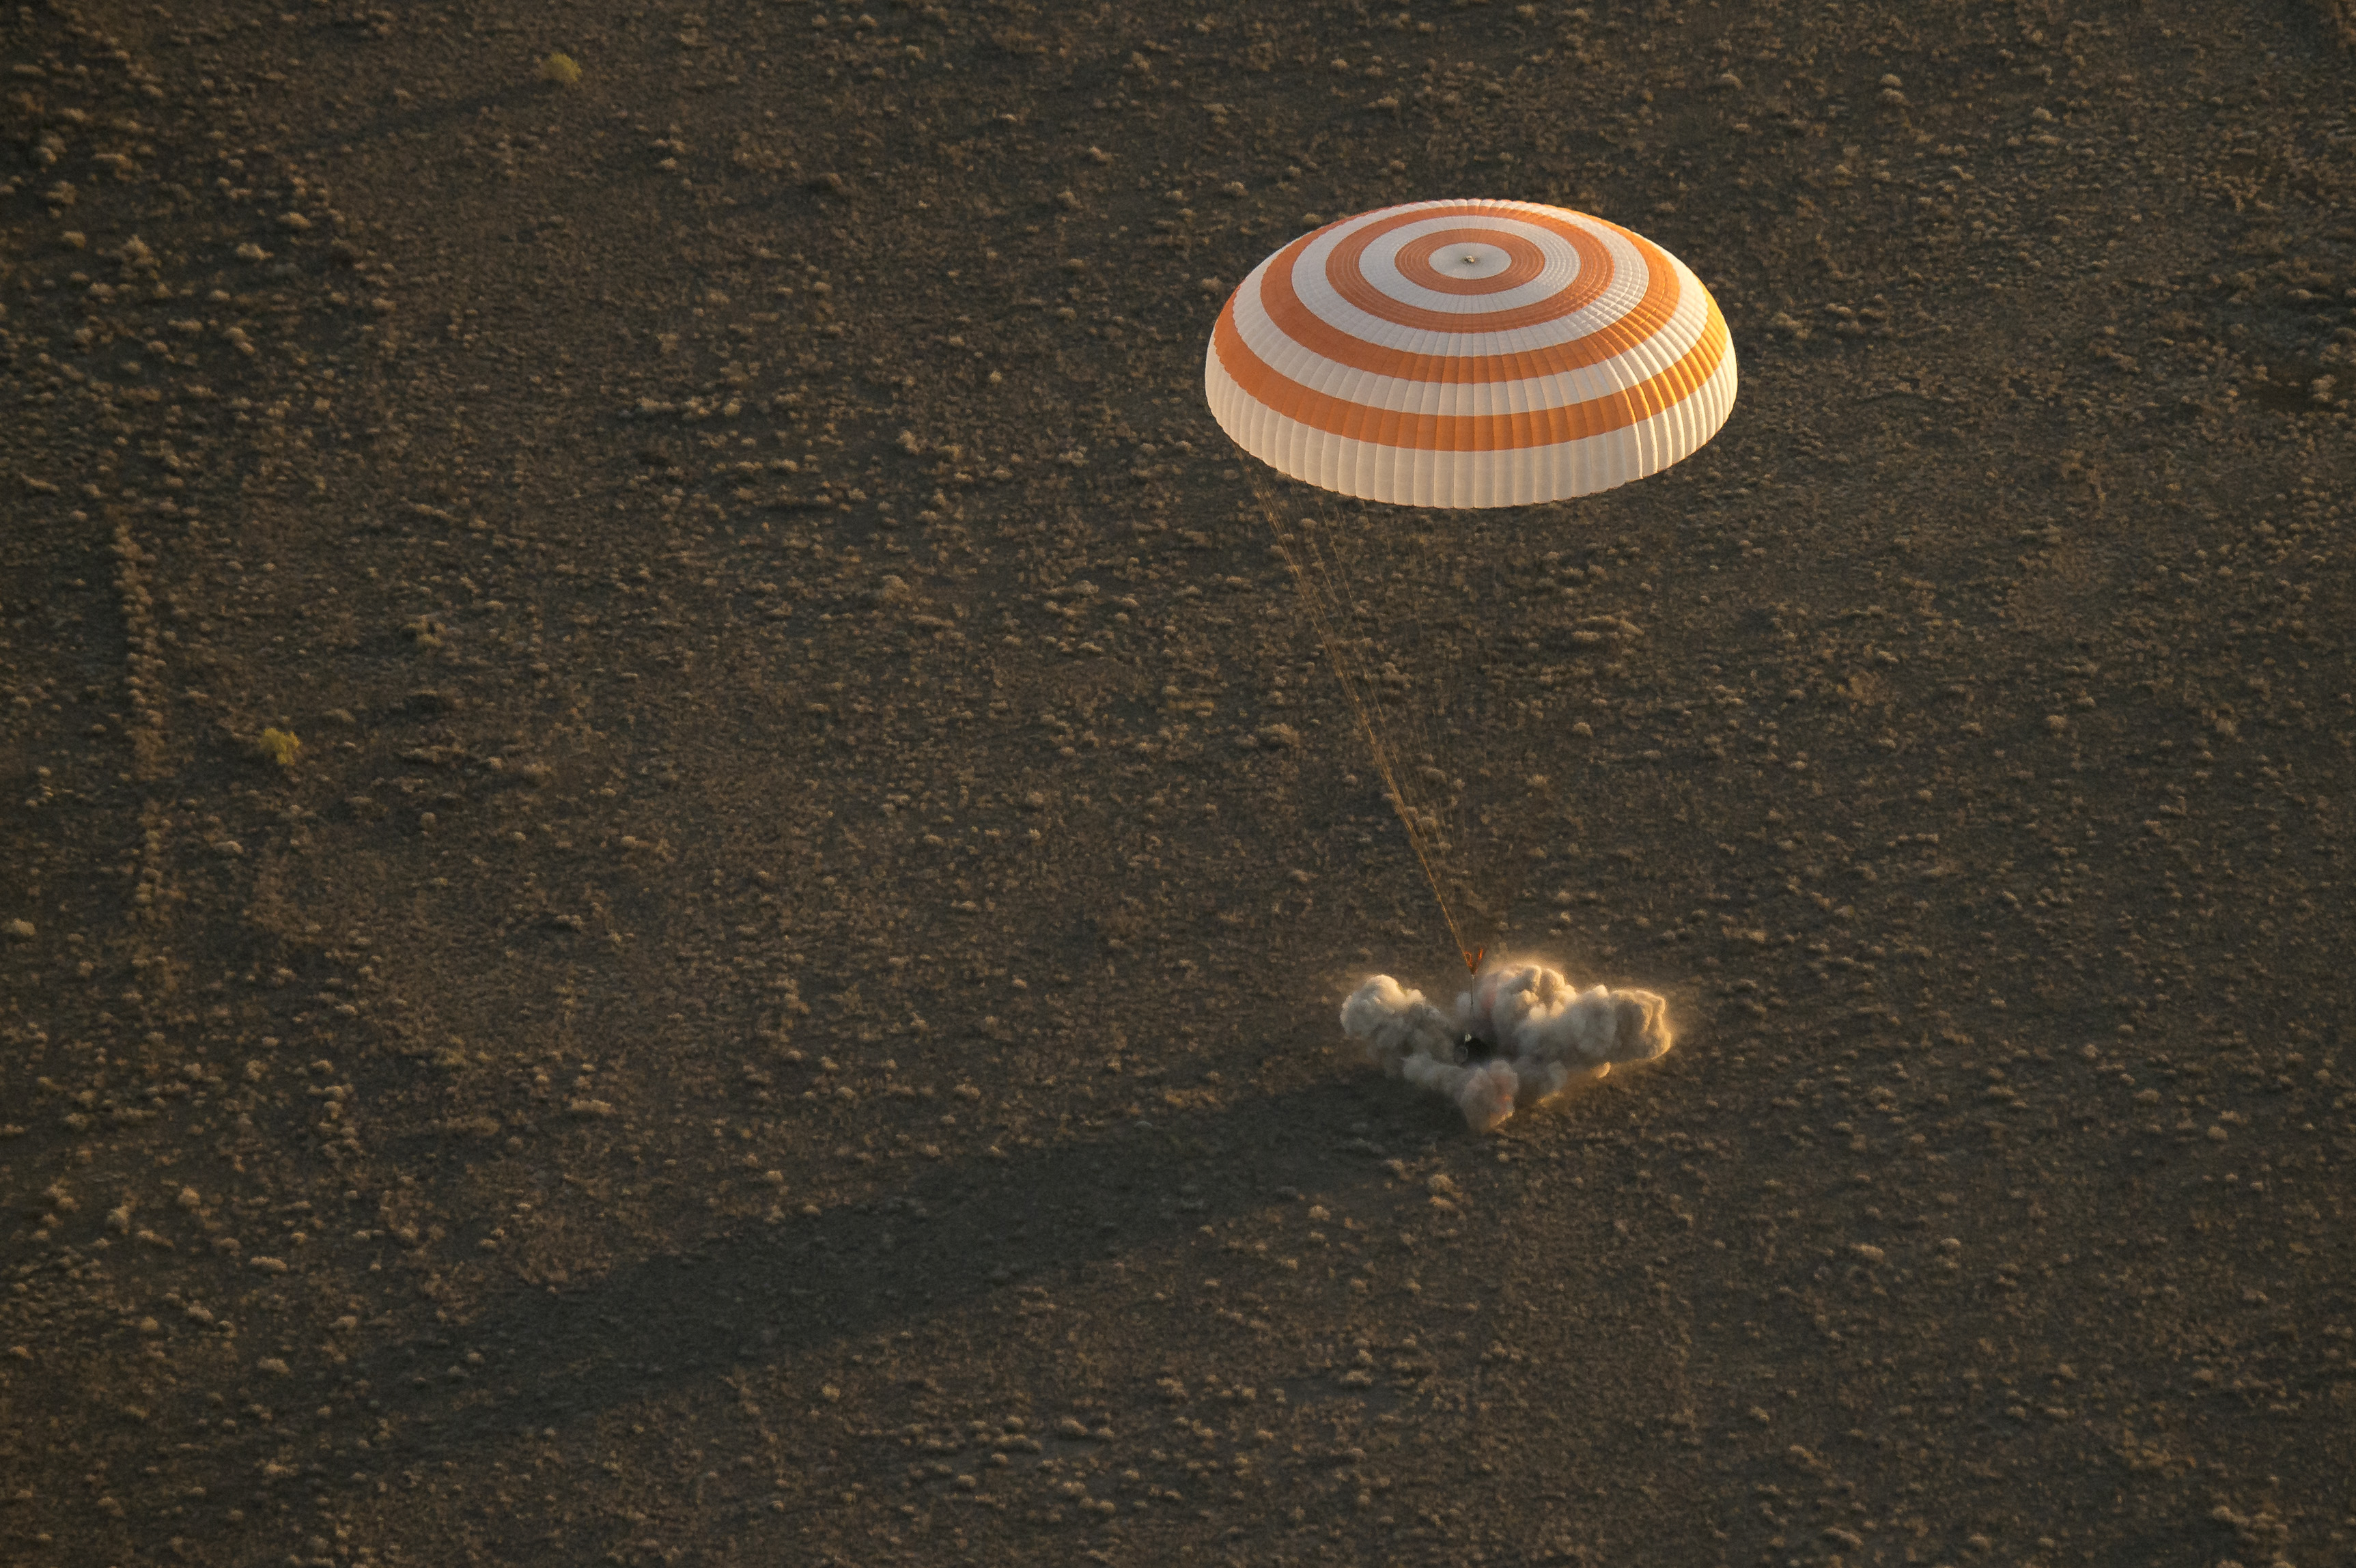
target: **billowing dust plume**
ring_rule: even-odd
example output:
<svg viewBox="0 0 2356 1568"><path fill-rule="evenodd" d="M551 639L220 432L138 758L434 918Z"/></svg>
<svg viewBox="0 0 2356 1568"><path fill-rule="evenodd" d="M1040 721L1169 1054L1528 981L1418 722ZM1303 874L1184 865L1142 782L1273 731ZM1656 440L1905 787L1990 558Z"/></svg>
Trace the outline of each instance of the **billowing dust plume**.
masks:
<svg viewBox="0 0 2356 1568"><path fill-rule="evenodd" d="M1341 1024L1388 1073L1445 1096L1458 1105L1475 1132L1491 1132L1514 1113L1605 1077L1612 1065L1652 1060L1668 1052L1673 1043L1663 998L1652 993L1594 986L1582 993L1559 972L1535 962L1502 961L1483 970L1447 1014L1387 975L1371 977L1344 1003Z"/></svg>

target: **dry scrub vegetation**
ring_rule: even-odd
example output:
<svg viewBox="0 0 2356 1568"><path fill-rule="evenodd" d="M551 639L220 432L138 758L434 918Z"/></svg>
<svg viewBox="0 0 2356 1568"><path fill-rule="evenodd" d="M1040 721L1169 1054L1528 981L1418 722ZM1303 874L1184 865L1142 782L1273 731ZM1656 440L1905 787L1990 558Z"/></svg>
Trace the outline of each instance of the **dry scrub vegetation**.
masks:
<svg viewBox="0 0 2356 1568"><path fill-rule="evenodd" d="M27 1563L1749 1561L2335 1562L2355 1540L2349 1015L2356 142L2330 7L1619 4L1055 7L1014 1L618 8L56 4L0 23L0 1557ZM1222 289L1315 217L1449 193L1551 199L1641 228L1709 282L1741 343L1742 400L1722 437L1658 482L1515 520L1517 549L1472 561L1449 519L1376 517L1402 555L1369 591L1387 623L1502 594L1531 635L1493 643L1511 689L1472 703L1449 660L1394 661L1400 700L1511 741L1521 855L1491 886L1517 949L1668 1000L1678 1049L1489 1139L1357 1060L1334 1009L1376 970L1436 988L1456 962L1291 600L1243 470L1200 406L1201 349Z"/></svg>

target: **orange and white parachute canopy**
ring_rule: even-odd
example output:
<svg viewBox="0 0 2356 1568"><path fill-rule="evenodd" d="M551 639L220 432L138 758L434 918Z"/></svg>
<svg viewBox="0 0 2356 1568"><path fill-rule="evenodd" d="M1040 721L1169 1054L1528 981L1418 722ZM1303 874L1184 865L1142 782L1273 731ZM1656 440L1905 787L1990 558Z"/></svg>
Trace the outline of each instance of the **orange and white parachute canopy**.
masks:
<svg viewBox="0 0 2356 1568"><path fill-rule="evenodd" d="M1736 355L1718 304L1683 263L1637 234L1587 214L1522 201L1473 199L1417 202L1340 220L1290 243L1261 263L1226 302L1206 354L1206 394L1215 419L1240 447L1290 477L1348 495L1398 504L1461 509L1529 504L1590 494L1658 472L1699 449L1725 423L1736 397Z"/></svg>

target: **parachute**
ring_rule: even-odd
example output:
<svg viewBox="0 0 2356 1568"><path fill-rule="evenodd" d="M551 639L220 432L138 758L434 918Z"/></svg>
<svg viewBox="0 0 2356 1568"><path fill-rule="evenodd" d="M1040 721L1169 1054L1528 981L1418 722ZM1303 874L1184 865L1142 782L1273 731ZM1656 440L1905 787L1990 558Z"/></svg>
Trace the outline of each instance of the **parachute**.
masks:
<svg viewBox="0 0 2356 1568"><path fill-rule="evenodd" d="M1681 262L1631 231L1583 214L1528 202L1424 201L1344 219L1301 238L1261 263L1224 305L1206 355L1205 390L1215 418L1241 448L1286 476L1349 496L1419 508L1518 507L1591 494L1658 472L1698 449L1724 424L1735 400L1738 364L1717 302Z"/></svg>
<svg viewBox="0 0 2356 1568"><path fill-rule="evenodd" d="M1258 265L1224 304L1205 353L1205 394L1215 419L1247 455L1314 490L1306 496L1256 478L1255 494L1468 972L1501 927L1533 814L1519 795L1548 789L1533 733L1560 705L1532 686L1525 665L1563 616L1530 621L1522 607L1559 584L1547 534L1570 535L1558 504L1655 474L1699 449L1726 422L1737 395L1737 358L1723 316L1710 294L1678 259L1634 232L1587 214L1524 201L1476 199L1421 201L1345 218L1297 239ZM1582 646L1615 641L1639 629L1609 615L1566 633Z"/></svg>

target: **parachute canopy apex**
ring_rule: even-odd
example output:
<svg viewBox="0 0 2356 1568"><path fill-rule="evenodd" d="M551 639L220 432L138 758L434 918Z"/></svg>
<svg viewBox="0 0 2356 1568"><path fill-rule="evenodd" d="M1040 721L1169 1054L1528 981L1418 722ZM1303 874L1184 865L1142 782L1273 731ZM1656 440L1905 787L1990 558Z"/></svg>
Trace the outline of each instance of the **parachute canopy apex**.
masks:
<svg viewBox="0 0 2356 1568"><path fill-rule="evenodd" d="M1717 303L1683 263L1636 233L1587 214L1519 200L1420 201L1339 220L1293 242L1256 267L1222 307L1205 358L1205 391L1214 415L1237 445L1287 476L1344 494L1390 503L1445 508L1524 505L1590 494L1661 471L1700 447L1724 424L1736 397L1736 354Z"/></svg>

